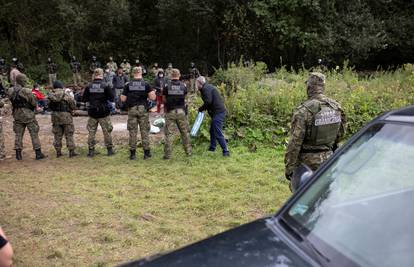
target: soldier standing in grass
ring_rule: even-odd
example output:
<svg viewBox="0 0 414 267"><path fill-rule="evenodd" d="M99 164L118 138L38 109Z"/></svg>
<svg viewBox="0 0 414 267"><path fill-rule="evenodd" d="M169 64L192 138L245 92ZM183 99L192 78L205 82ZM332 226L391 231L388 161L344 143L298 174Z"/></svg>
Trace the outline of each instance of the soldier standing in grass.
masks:
<svg viewBox="0 0 414 267"><path fill-rule="evenodd" d="M89 133L88 138L88 146L89 148L88 157L94 157L95 153L95 146L96 142L95 137L98 125L99 124L102 129L104 137L104 142L107 149L107 155L111 157L114 153L111 133L113 129L109 115L110 115L110 108L108 102L114 102L114 97L111 88L108 84L103 81L103 70L100 68L96 68L93 74L93 81L86 87L82 97L83 102L88 103L88 113L89 117L87 125L87 129Z"/></svg>
<svg viewBox="0 0 414 267"><path fill-rule="evenodd" d="M149 84L143 80L142 67L134 67L132 70L133 79L125 85L124 89L121 96L121 101L126 103L128 110L128 117L127 126L129 133L130 156L130 160L136 160L136 154L138 126L139 126L144 154L144 160L151 157L150 148L149 131L150 133L150 125L147 99L149 98L153 100L155 99L155 95Z"/></svg>
<svg viewBox="0 0 414 267"><path fill-rule="evenodd" d="M290 180L295 169L302 163L306 164L310 168L315 171L322 163L330 157L337 148L340 141L344 135L346 124L346 116L339 103L323 95L325 87L325 76L317 72L312 72L306 82L308 100L296 108L292 117L291 132L289 141L285 157L285 174L287 179Z"/></svg>
<svg viewBox="0 0 414 267"><path fill-rule="evenodd" d="M47 60L47 70L49 78L49 86L52 87L54 82L56 81L57 77L57 73L58 65L52 61L53 60L49 57Z"/></svg>
<svg viewBox="0 0 414 267"><path fill-rule="evenodd" d="M185 98L187 94L187 89L184 83L180 81L180 71L177 69L171 69L171 80L168 80L165 85L163 91L163 98L165 113L165 135L164 158L166 160L171 158L172 150L172 138L173 134L172 129L176 124L180 132L182 143L187 156L191 156L192 150L189 134L189 127L187 118L185 110Z"/></svg>
<svg viewBox="0 0 414 267"><path fill-rule="evenodd" d="M16 83L14 87L10 88L8 94L13 107L13 119L14 117L13 129L15 133L15 140L16 160L22 160L23 138L26 127L29 131L31 137L33 148L35 151L37 161L46 157L41 151L41 146L38 134L39 130L39 126L35 116L35 110L37 103L35 96L33 94L31 89L26 87L27 79L26 75L20 73L16 77Z"/></svg>
<svg viewBox="0 0 414 267"><path fill-rule="evenodd" d="M72 96L66 93L63 84L59 81L55 81L53 84L53 90L49 93L48 97L49 103L49 107L52 111L52 117L51 115L52 125L52 131L54 135L54 146L56 151L56 155L58 158L62 156L62 141L64 135L66 139L66 144L69 151L69 157L74 157L78 155L75 151L74 132L74 127L72 115L73 110L76 108L76 103Z"/></svg>

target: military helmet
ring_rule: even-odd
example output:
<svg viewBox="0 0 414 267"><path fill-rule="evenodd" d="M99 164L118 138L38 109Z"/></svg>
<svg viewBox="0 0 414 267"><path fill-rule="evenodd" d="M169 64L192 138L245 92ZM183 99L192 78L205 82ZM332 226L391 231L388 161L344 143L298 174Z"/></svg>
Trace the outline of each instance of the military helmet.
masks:
<svg viewBox="0 0 414 267"><path fill-rule="evenodd" d="M321 94L324 92L325 84L325 75L321 74L323 73L315 72L311 72L306 82L307 88L307 92L308 96L311 96L317 94Z"/></svg>

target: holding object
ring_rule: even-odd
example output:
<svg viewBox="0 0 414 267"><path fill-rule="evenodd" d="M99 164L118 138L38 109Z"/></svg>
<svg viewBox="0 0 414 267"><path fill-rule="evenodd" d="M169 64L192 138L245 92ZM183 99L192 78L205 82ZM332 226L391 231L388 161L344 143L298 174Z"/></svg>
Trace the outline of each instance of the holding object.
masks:
<svg viewBox="0 0 414 267"><path fill-rule="evenodd" d="M194 137L196 136L199 130L204 118L205 114L204 112L198 112L198 114L197 116L194 124L191 131L191 136Z"/></svg>

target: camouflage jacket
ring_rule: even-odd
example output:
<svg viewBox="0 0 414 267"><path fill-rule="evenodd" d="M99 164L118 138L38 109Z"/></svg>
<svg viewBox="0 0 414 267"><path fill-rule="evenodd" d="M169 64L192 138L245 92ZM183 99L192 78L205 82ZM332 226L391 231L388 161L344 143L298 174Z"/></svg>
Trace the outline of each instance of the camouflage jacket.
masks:
<svg viewBox="0 0 414 267"><path fill-rule="evenodd" d="M34 109L36 108L37 104L36 98L33 94L31 89L27 88L22 88L21 86L17 85L15 87L11 87L8 92L9 99L13 104L13 99L18 95L21 99L25 100L27 103L31 108L16 108L18 109L13 108L13 116L15 121L21 123L29 123L35 120L35 114Z"/></svg>
<svg viewBox="0 0 414 267"><path fill-rule="evenodd" d="M73 124L72 111L76 108L76 104L74 99L69 94L65 93L65 89L55 89L51 92L50 92L48 96L49 104L52 109L53 110L53 107L59 107L60 105L64 105L65 109L68 111L52 111L52 117L51 115L52 124L57 125Z"/></svg>
<svg viewBox="0 0 414 267"><path fill-rule="evenodd" d="M332 150L332 148L325 145L317 146L313 146L305 143L305 138L308 132L313 121L313 115L307 107L307 105L312 104L312 102L319 102L321 101L328 102L337 108L341 113L341 123L340 127L334 146L337 146L340 141L345 134L346 122L346 117L344 112L340 104L333 100L321 94L317 94L303 103L303 104L296 108L292 117L290 137L285 156L285 171L286 175L289 175L300 165L299 158L302 149L311 150Z"/></svg>
<svg viewBox="0 0 414 267"><path fill-rule="evenodd" d="M49 63L48 62L47 67L48 74L56 74L57 72L58 66L57 64L52 62L53 63Z"/></svg>

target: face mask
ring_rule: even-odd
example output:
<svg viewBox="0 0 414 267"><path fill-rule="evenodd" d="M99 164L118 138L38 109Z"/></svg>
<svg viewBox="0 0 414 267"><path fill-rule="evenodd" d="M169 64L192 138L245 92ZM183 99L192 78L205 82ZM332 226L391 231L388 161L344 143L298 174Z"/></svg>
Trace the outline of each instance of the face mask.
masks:
<svg viewBox="0 0 414 267"><path fill-rule="evenodd" d="M160 79L161 78L164 77L164 74L159 74Z"/></svg>

